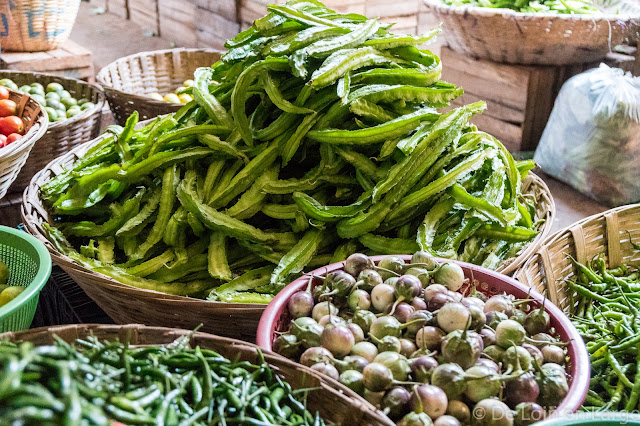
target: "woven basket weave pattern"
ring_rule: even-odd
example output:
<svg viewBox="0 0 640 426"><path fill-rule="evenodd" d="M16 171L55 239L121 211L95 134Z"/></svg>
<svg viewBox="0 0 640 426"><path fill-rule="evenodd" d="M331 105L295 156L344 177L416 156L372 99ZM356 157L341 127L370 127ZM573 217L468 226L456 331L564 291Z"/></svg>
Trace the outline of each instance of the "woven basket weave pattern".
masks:
<svg viewBox="0 0 640 426"><path fill-rule="evenodd" d="M335 381L315 371L273 353L265 352L262 357L273 368L295 389L309 388L317 389L309 392L307 401L309 410L319 412L322 418L335 424L356 426L363 425L383 425L392 426L393 422L352 391ZM0 339L7 338L13 341L28 341L38 345L53 344L55 335L69 342L92 335L102 340L112 340L128 341L132 345L149 345L168 344L183 336L188 335L190 331L171 328L149 327L135 324L122 326L82 324L33 329L25 332L0 334ZM190 343L192 347L198 346L213 350L230 359L238 359L256 364L260 361L258 347L247 343L198 332L193 335Z"/></svg>
<svg viewBox="0 0 640 426"><path fill-rule="evenodd" d="M173 93L176 88L180 87L185 80L193 78L194 71L200 67L209 67L220 58L221 52L213 49L171 49L162 51L144 52L121 58L106 66L98 73L97 80L104 88L108 101L117 123L123 125L127 119L134 111L138 111L141 121L177 111L182 105L152 99L148 96L154 92L160 94Z"/></svg>
<svg viewBox="0 0 640 426"><path fill-rule="evenodd" d="M12 0L2 2L3 4L0 8L0 42L3 51L43 51L54 50L68 39L75 21L81 0Z"/></svg>
<svg viewBox="0 0 640 426"><path fill-rule="evenodd" d="M21 138L5 147L0 149L0 199L6 194L9 188L26 162L34 145L43 135L47 128L48 122L48 118L46 114L35 100L29 96L14 91L10 91L10 99L14 101L18 106L18 116L21 116L25 126L26 132Z"/></svg>
<svg viewBox="0 0 640 426"><path fill-rule="evenodd" d="M569 299L565 281L575 276L575 271L569 256L574 257L580 264L590 260L596 255L603 254L606 262L612 268L624 263L640 263L640 254L629 242L640 243L640 203L610 210L583 220L560 231L549 238L540 248L515 274L516 279L546 295L553 303L565 310L568 308Z"/></svg>
<svg viewBox="0 0 640 426"><path fill-rule="evenodd" d="M612 47L622 43L627 36L637 31L640 20L640 10L630 10L639 17L633 20L627 17L579 15L540 15L517 13L507 9L496 9L477 7L455 7L446 5L440 0L423 0L435 18L443 23L443 36L450 48L466 55L501 63L537 65L565 65L601 61Z"/></svg>
<svg viewBox="0 0 640 426"><path fill-rule="evenodd" d="M68 152L76 146L91 140L98 136L100 132L102 113L105 100L103 92L98 86L79 80L31 72L9 71L0 70L0 78L8 78L14 81L18 86L27 85L34 82L38 82L45 86L50 83L59 83L78 100L85 98L94 103L94 107L83 111L79 114L66 120L50 123L45 134L36 144L28 160L8 192L22 192L28 185L34 175L54 159Z"/></svg>

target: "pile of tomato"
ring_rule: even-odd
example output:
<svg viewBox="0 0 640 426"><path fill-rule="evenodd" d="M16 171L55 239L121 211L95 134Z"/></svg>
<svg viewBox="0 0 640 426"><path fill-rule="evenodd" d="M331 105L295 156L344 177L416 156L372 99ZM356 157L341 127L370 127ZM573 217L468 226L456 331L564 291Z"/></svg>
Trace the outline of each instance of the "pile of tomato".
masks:
<svg viewBox="0 0 640 426"><path fill-rule="evenodd" d="M10 144L22 137L25 128L24 123L21 117L17 116L17 104L13 101L9 99L10 93L8 89L0 86L0 148Z"/></svg>

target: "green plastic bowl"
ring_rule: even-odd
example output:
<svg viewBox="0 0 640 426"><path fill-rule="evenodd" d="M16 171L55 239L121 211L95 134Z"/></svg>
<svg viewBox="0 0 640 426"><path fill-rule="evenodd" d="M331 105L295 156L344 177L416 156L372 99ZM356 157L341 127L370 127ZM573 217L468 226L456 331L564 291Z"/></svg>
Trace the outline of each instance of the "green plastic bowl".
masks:
<svg viewBox="0 0 640 426"><path fill-rule="evenodd" d="M33 320L41 290L50 277L52 266L50 255L44 245L35 238L25 232L12 228L0 226L0 261L4 262L9 268L9 285L14 285L26 287L26 289L14 299L0 308L0 333L11 331L21 331L29 328Z"/></svg>
<svg viewBox="0 0 640 426"><path fill-rule="evenodd" d="M605 426L632 425L640 425L640 415L638 414L615 412L599 412L593 413L585 412L581 412L565 416L562 416L535 423L535 426L570 426L593 425Z"/></svg>

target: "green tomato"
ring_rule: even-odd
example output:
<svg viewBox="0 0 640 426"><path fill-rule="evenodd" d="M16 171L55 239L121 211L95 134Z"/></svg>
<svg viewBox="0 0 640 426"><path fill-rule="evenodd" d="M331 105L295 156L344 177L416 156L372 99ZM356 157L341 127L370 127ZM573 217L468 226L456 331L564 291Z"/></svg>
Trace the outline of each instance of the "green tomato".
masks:
<svg viewBox="0 0 640 426"><path fill-rule="evenodd" d="M68 110L67 109L66 116L68 118L70 118L79 114L83 111L82 110L78 108L73 107Z"/></svg>
<svg viewBox="0 0 640 426"><path fill-rule="evenodd" d="M77 105L77 102L75 98L69 97L71 98L65 98L61 100L61 103L67 108Z"/></svg>
<svg viewBox="0 0 640 426"><path fill-rule="evenodd" d="M23 93L30 93L30 91L31 87L27 85L23 85L17 90Z"/></svg>
<svg viewBox="0 0 640 426"><path fill-rule="evenodd" d="M59 100L61 99L58 93L54 92L50 92L45 95L46 100L47 99L53 99L57 101L61 101Z"/></svg>
<svg viewBox="0 0 640 426"><path fill-rule="evenodd" d="M82 110L86 110L95 107L95 104L91 102L86 102L82 104L81 107Z"/></svg>
<svg viewBox="0 0 640 426"><path fill-rule="evenodd" d="M85 98L81 98L83 99L78 100L77 104L81 106L86 103L90 101L89 100Z"/></svg>
<svg viewBox="0 0 640 426"><path fill-rule="evenodd" d="M57 110L51 107L45 107L45 109L48 115L49 120L52 122L56 121L58 117L58 113Z"/></svg>
<svg viewBox="0 0 640 426"><path fill-rule="evenodd" d="M8 283L9 275L9 271L8 267L4 262L0 261L0 285L5 285Z"/></svg>
<svg viewBox="0 0 640 426"><path fill-rule="evenodd" d="M61 99L70 98L71 96L70 92L69 92L66 90L62 90L59 94Z"/></svg>
<svg viewBox="0 0 640 426"><path fill-rule="evenodd" d="M18 88L17 84L12 81L11 79L5 78L0 80L0 85L1 85L10 89L14 90L18 90Z"/></svg>
<svg viewBox="0 0 640 426"><path fill-rule="evenodd" d="M42 106L46 107L47 105L45 97L44 97L40 94L35 94L30 96Z"/></svg>
<svg viewBox="0 0 640 426"><path fill-rule="evenodd" d="M172 103L180 103L180 100L176 94L171 93L164 96L164 101Z"/></svg>
<svg viewBox="0 0 640 426"><path fill-rule="evenodd" d="M37 88L43 92L44 92L44 86L41 84L37 82L34 82L29 85L33 88Z"/></svg>
<svg viewBox="0 0 640 426"><path fill-rule="evenodd" d="M186 87L192 87L194 83L194 80L190 79L183 81L183 86Z"/></svg>
<svg viewBox="0 0 640 426"><path fill-rule="evenodd" d="M52 82L47 85L46 90L48 93L59 92L63 91L64 89L62 85L60 83Z"/></svg>
<svg viewBox="0 0 640 426"><path fill-rule="evenodd" d="M47 103L49 107L51 107L57 110L61 110L66 111L66 107L59 101L53 99L49 99Z"/></svg>
<svg viewBox="0 0 640 426"><path fill-rule="evenodd" d="M61 110L57 110L58 116L56 120L54 121L62 121L67 119L66 112L67 111Z"/></svg>
<svg viewBox="0 0 640 426"><path fill-rule="evenodd" d="M29 89L28 93L33 94L40 94L44 96L45 94L44 90L37 86L33 86Z"/></svg>

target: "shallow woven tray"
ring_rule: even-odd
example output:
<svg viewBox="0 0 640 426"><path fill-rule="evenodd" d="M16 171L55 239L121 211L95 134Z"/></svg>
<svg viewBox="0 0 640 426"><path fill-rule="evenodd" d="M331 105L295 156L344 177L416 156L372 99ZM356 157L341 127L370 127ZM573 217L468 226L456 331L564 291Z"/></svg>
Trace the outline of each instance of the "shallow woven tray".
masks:
<svg viewBox="0 0 640 426"><path fill-rule="evenodd" d="M68 152L77 145L91 140L98 136L100 132L102 112L105 100L104 94L99 86L80 80L33 72L0 70L0 78L8 78L12 80L19 86L36 82L40 83L44 86L53 82L59 83L78 100L84 98L88 99L96 105L75 116L65 120L50 123L45 134L36 144L27 162L10 188L8 192L22 192L28 185L34 175L54 159Z"/></svg>
<svg viewBox="0 0 640 426"><path fill-rule="evenodd" d="M435 18L443 23L443 36L449 47L458 52L474 57L504 63L537 65L564 65L595 62L603 59L610 50L630 36L637 32L640 24L640 6L632 0L624 0L620 2L621 15L606 13L600 16L586 15L565 15L521 13L510 10L468 6L447 6L440 0L423 0Z"/></svg>
<svg viewBox="0 0 640 426"><path fill-rule="evenodd" d="M49 123L47 115L38 102L29 96L15 91L10 90L10 95L9 99L13 100L18 106L18 116L20 116L25 124L26 132L20 139L0 149L0 199L6 194L9 188L26 162L34 145L44 134Z"/></svg>
<svg viewBox="0 0 640 426"><path fill-rule="evenodd" d="M640 253L631 246L630 239L636 244L640 243L640 203L617 208L586 218L558 232L549 238L536 252L515 274L515 278L525 285L532 287L544 294L555 304L566 311L569 301L565 281L575 276L575 271L568 254L581 263L591 260L596 254L604 254L609 267L615 267L621 264L640 261Z"/></svg>
<svg viewBox="0 0 640 426"><path fill-rule="evenodd" d="M157 51L143 52L118 59L101 69L97 76L97 81L104 89L111 109L118 124L123 125L127 119L134 111L138 111L141 120L149 119L161 115L177 111L182 105L152 99L148 96L155 92L160 94L173 93L185 80L193 78L194 71L200 67L209 67L219 59L222 52L212 49L187 49L182 48Z"/></svg>
<svg viewBox="0 0 640 426"><path fill-rule="evenodd" d="M321 417L327 421L340 425L394 425L391 421L354 392L324 375L271 352L263 352L265 361L273 368L295 389L309 388L316 389L309 392L307 401L310 412L319 412ZM92 335L105 340L129 341L130 345L143 345L168 344L191 332L187 330L146 326L134 324L123 326L88 324L33 329L25 332L0 334L0 339L7 338L12 341L28 341L38 345L46 345L54 342L53 336L56 335L69 342ZM193 335L190 343L193 347L198 346L216 351L225 357L255 363L259 362L258 347L248 343L198 332Z"/></svg>

